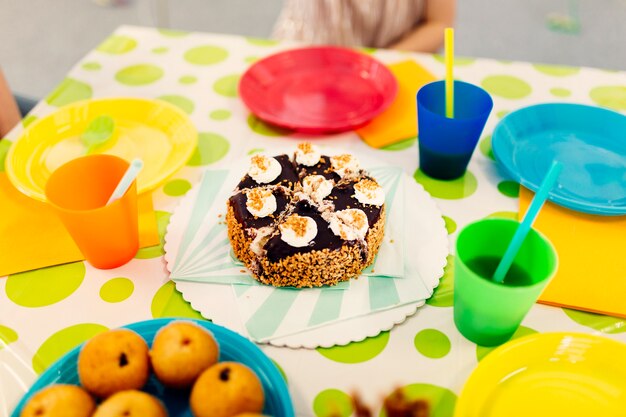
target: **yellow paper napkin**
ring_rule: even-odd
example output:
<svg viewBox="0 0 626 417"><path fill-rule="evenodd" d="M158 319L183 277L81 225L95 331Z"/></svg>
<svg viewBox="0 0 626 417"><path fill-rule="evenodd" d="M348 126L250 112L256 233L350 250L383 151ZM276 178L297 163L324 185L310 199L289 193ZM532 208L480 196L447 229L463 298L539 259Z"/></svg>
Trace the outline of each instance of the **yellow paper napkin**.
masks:
<svg viewBox="0 0 626 417"><path fill-rule="evenodd" d="M539 302L552 305L623 317L626 317L626 303L623 298L626 293L626 256L624 256L624 241L626 234L626 216L600 216L581 213L547 202L539 213L533 227L544 234L555 246L559 259L559 266L556 275L540 297ZM526 211L535 193L521 186L520 191L520 219Z"/></svg>
<svg viewBox="0 0 626 417"><path fill-rule="evenodd" d="M4 172L0 172L0 277L16 273L85 259L56 215L46 204L28 197L19 192L10 182ZM139 239L140 247L154 246L160 242L150 194L139 195L138 203L139 215Z"/></svg>
<svg viewBox="0 0 626 417"><path fill-rule="evenodd" d="M417 137L416 93L422 86L436 80L435 76L415 62L409 60L387 66L398 80L398 93L393 103L383 112L366 125L356 131L361 138L370 146L380 148L402 140Z"/></svg>

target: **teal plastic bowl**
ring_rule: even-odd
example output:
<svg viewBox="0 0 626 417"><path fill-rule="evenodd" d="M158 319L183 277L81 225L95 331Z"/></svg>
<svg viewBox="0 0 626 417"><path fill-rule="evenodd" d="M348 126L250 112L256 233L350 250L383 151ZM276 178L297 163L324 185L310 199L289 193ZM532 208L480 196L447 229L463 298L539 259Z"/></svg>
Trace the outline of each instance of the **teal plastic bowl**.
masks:
<svg viewBox="0 0 626 417"><path fill-rule="evenodd" d="M211 331L220 346L220 361L233 361L241 363L252 369L260 379L265 392L265 405L263 413L270 416L279 417L294 417L294 410L284 378L276 366L256 345L232 331L225 328L206 321L187 319L171 319L167 318L144 321L131 324L123 327L133 330L143 337L150 347L158 330L172 321L191 321ZM34 393L52 384L70 384L79 385L79 379L77 371L77 361L82 344L69 352L47 369L37 380L21 400L11 416L18 417L23 407ZM160 398L168 410L170 416L192 416L189 404L190 389L178 390L164 387L152 374L143 390Z"/></svg>

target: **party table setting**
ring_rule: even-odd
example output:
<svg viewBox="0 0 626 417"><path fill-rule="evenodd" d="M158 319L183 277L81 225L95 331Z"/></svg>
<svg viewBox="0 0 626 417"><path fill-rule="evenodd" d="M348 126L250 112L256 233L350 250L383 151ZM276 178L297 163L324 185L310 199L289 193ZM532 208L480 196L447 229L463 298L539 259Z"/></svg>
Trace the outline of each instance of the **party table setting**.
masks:
<svg viewBox="0 0 626 417"><path fill-rule="evenodd" d="M0 416L30 415L38 395L59 383L83 387L91 408L105 409L115 397L90 386L84 363L88 350L111 334L138 334L147 364L145 379L132 388L157 398L170 415L235 415L246 412L275 416L427 415L432 417L582 415L626 416L626 258L622 255L626 216L626 72L454 56L453 32L447 29L444 55L373 49L352 49L228 35L122 26L87 54L0 145ZM162 334L184 322L210 336L220 352L184 387L167 380L157 363ZM231 388L250 370L261 397ZM224 392L203 386L212 371L220 381L234 381ZM119 368L128 366L127 353L120 353Z"/></svg>

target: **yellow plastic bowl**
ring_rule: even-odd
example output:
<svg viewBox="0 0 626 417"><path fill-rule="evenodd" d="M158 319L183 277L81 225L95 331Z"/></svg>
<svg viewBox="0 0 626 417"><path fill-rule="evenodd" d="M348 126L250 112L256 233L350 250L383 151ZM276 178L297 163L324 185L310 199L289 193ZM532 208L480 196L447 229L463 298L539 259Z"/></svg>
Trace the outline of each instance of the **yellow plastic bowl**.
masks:
<svg viewBox="0 0 626 417"><path fill-rule="evenodd" d="M493 417L497 416L516 417L552 417L556 416L579 417L599 416L613 417L626 416L626 344L603 337L576 333L546 333L532 335L509 342L494 350L483 359L465 384L456 405L455 417Z"/></svg>
<svg viewBox="0 0 626 417"><path fill-rule="evenodd" d="M105 115L114 119L114 133L108 141L95 149L94 153L115 155L131 162L135 157L143 160L144 166L137 179L138 194L156 188L189 160L197 146L198 134L196 128L186 114L171 104L162 101L134 98L107 98L77 102L62 108L30 125L10 148L6 160L5 167L8 177L15 187L25 194L38 200L45 201L44 189L50 174L58 167L71 160L85 155L87 150L80 138L94 118Z"/></svg>

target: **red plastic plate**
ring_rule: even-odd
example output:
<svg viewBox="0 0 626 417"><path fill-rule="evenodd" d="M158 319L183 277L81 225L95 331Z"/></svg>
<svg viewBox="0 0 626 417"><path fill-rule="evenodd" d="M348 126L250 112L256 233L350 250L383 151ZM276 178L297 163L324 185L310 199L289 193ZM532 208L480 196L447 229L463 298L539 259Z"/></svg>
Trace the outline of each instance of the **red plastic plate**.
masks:
<svg viewBox="0 0 626 417"><path fill-rule="evenodd" d="M385 65L369 56L349 49L337 47L307 47L278 53L261 60L250 67L242 77L239 84L239 94L243 101L256 116L265 121L281 127L308 133L329 133L354 129L365 124L389 106L395 98L397 91L397 81Z"/></svg>

